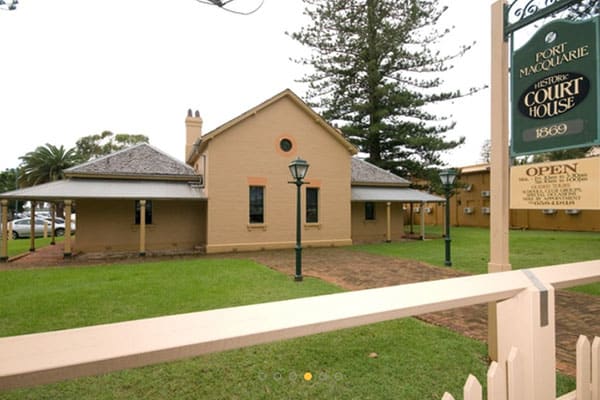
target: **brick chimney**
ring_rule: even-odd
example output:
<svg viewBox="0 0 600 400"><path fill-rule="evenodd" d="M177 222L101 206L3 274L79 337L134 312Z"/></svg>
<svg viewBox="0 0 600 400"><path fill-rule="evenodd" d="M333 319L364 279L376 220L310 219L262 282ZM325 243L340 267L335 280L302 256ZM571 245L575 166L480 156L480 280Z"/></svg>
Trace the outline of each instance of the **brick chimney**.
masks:
<svg viewBox="0 0 600 400"><path fill-rule="evenodd" d="M196 110L192 116L192 110L188 108L187 116L185 120L186 130L185 160L188 160L192 152L194 143L200 139L202 132L202 127L203 121L200 116L199 111Z"/></svg>

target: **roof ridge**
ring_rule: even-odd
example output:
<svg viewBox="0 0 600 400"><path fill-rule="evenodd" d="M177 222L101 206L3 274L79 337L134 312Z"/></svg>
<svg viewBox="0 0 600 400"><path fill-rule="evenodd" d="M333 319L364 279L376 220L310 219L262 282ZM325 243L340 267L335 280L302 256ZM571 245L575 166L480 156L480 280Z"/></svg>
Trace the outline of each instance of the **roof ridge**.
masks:
<svg viewBox="0 0 600 400"><path fill-rule="evenodd" d="M114 156L131 149L144 145L150 145L146 143L138 143L110 153L100 156L99 158L91 159L82 163L68 168L63 171L67 173L71 170L77 168L84 167L107 158L110 157Z"/></svg>
<svg viewBox="0 0 600 400"><path fill-rule="evenodd" d="M139 143L98 158L72 167L65 171L67 176L84 175L108 175L119 176L123 175L142 176L193 176L197 175L193 168L167 153L147 143Z"/></svg>
<svg viewBox="0 0 600 400"><path fill-rule="evenodd" d="M148 143L141 143L143 144L157 152L169 158L173 161L193 171L194 169L190 166L184 162L167 153L161 149L154 146Z"/></svg>
<svg viewBox="0 0 600 400"><path fill-rule="evenodd" d="M354 157L359 161L369 165L371 167L379 170L396 178L398 178L403 179L403 178L387 170L376 165L358 157Z"/></svg>

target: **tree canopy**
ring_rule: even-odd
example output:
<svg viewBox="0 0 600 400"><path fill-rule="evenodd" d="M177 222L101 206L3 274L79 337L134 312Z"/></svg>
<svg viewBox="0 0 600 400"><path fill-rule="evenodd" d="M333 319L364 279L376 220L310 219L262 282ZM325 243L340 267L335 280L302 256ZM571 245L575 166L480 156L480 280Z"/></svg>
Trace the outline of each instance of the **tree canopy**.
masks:
<svg viewBox="0 0 600 400"><path fill-rule="evenodd" d="M76 141L75 150L80 161L83 162L106 155L138 143L149 143L149 139L146 135L132 134L115 134L110 131L104 131L99 134L85 136Z"/></svg>
<svg viewBox="0 0 600 400"><path fill-rule="evenodd" d="M368 155L370 162L403 176L423 177L428 169L442 165L441 152L458 147L465 139L448 140L444 133L454 127L454 122L426 111L426 105L460 97L461 91L442 91L440 74L448 69L453 58L461 56L471 45L458 47L454 53L444 55L436 50L436 44L450 30L436 30L435 26L446 9L433 0L304 0L306 13L312 20L308 25L289 35L294 39L312 50L311 55L295 61L312 67L312 71L300 80L308 84L307 96L311 105L319 110L328 121L339 126L346 137Z"/></svg>
<svg viewBox="0 0 600 400"><path fill-rule="evenodd" d="M0 193L17 189L17 181L18 173L15 168L10 168L0 172Z"/></svg>
<svg viewBox="0 0 600 400"><path fill-rule="evenodd" d="M600 14L600 0L582 0L569 8L568 13L568 17L575 19L581 19Z"/></svg>
<svg viewBox="0 0 600 400"><path fill-rule="evenodd" d="M491 159L491 141L490 139L486 139L482 144L480 152L480 160L484 163L490 163Z"/></svg>
<svg viewBox="0 0 600 400"><path fill-rule="evenodd" d="M19 174L18 170L14 168L10 168L0 172L0 193L1 193L18 189L18 178ZM22 210L22 204L17 201L11 201L8 205L9 210L17 212Z"/></svg>
<svg viewBox="0 0 600 400"><path fill-rule="evenodd" d="M21 162L18 180L20 186L30 186L62 179L64 178L64 170L73 166L101 156L106 155L138 143L149 143L149 138L144 135L118 134L116 135L109 131L105 131L100 134L86 136L78 139L74 148L66 149L63 145L59 147L49 144L38 147L34 150L20 157Z"/></svg>

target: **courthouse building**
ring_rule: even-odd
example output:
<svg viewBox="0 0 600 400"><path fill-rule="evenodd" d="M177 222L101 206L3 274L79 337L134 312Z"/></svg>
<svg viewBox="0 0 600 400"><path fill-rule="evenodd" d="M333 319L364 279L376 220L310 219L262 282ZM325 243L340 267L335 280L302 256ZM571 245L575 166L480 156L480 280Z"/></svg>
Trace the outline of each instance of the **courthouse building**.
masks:
<svg viewBox="0 0 600 400"><path fill-rule="evenodd" d="M442 198L409 188L409 182L356 157L357 149L290 90L285 90L210 132L202 134L202 120L198 112L189 112L185 121L186 130L185 163L178 160L147 144L140 144L68 169L63 180L0 194L1 200L64 201L75 206L77 215L76 240L67 247L78 253L145 252L158 253L201 251L208 253L290 248L295 244L296 222L296 186L292 184L288 165L299 156L310 164L302 191L302 238L304 246L345 246L357 242L393 241L403 237L405 204L443 201Z"/></svg>

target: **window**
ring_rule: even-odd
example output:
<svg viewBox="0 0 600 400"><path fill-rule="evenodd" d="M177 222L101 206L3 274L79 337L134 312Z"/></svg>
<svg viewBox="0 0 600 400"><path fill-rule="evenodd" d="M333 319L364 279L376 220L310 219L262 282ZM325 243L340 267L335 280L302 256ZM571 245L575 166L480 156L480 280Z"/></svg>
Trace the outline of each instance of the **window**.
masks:
<svg viewBox="0 0 600 400"><path fill-rule="evenodd" d="M146 201L145 210L145 217L146 215L145 222L147 224L152 224L152 203L151 199ZM135 204L135 225L139 225L141 221L140 214L141 207L140 205L140 201L136 199Z"/></svg>
<svg viewBox="0 0 600 400"><path fill-rule="evenodd" d="M366 202L365 205L365 220L375 220L375 203L371 202Z"/></svg>
<svg viewBox="0 0 600 400"><path fill-rule="evenodd" d="M264 223L264 186L250 186L249 191L249 223Z"/></svg>
<svg viewBox="0 0 600 400"><path fill-rule="evenodd" d="M318 214L319 188L306 188L306 223L319 223Z"/></svg>

